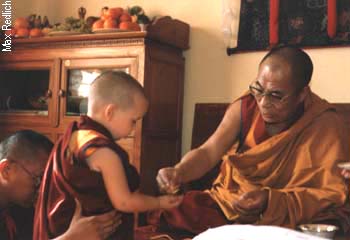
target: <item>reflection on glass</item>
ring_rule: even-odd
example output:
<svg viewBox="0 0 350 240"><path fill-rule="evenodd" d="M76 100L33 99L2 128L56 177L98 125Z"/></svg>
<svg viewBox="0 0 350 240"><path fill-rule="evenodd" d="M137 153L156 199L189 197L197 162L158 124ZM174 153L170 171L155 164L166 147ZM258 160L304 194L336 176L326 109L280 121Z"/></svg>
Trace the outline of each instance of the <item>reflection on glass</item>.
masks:
<svg viewBox="0 0 350 240"><path fill-rule="evenodd" d="M87 113L87 96L88 98L90 84L94 81L95 78L99 76L102 72L111 70L114 71L123 71L128 72L128 69L124 68L120 68L118 69L74 69L68 70L67 88L67 92L66 115L70 116L74 116L83 115Z"/></svg>
<svg viewBox="0 0 350 240"><path fill-rule="evenodd" d="M1 70L0 73L1 88L0 89L0 113L9 113L18 112L32 114L44 115L48 115L48 103L50 99L47 95L47 91L49 90L49 78L50 70Z"/></svg>

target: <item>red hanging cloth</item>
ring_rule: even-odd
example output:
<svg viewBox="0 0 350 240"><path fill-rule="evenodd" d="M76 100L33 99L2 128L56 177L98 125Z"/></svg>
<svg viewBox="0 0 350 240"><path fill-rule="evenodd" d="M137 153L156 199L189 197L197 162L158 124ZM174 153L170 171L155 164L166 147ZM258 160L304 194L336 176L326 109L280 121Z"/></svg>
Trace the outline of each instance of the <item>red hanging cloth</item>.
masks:
<svg viewBox="0 0 350 240"><path fill-rule="evenodd" d="M279 40L279 7L280 1L278 0L270 0L270 5L269 24L269 40L270 46L272 46L278 44Z"/></svg>
<svg viewBox="0 0 350 240"><path fill-rule="evenodd" d="M328 0L327 7L327 13L328 17L327 30L328 35L330 38L334 38L336 36L337 26L337 4L336 0Z"/></svg>

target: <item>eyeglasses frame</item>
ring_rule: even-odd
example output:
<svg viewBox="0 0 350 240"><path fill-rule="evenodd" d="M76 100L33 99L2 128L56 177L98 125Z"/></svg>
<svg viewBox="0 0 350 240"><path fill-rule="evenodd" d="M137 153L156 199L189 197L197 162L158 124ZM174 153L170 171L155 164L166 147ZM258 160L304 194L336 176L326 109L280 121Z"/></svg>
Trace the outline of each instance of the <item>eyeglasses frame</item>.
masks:
<svg viewBox="0 0 350 240"><path fill-rule="evenodd" d="M32 178L34 185L35 189L39 189L42 179L42 175L37 175L28 170L23 164L18 161L14 160L15 159L9 158L7 156L7 158L10 162L15 163L25 172Z"/></svg>

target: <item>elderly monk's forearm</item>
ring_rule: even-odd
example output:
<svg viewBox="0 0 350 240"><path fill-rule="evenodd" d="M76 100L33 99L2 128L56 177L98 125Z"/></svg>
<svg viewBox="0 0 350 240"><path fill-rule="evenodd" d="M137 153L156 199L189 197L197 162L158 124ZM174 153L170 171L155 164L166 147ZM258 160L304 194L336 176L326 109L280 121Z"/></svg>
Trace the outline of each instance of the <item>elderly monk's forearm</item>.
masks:
<svg viewBox="0 0 350 240"><path fill-rule="evenodd" d="M185 155L180 162L174 167L178 170L180 175L183 182L186 182L198 179L204 175L214 167L216 163L210 160L209 156L206 152L206 151L200 148L197 148L192 150Z"/></svg>

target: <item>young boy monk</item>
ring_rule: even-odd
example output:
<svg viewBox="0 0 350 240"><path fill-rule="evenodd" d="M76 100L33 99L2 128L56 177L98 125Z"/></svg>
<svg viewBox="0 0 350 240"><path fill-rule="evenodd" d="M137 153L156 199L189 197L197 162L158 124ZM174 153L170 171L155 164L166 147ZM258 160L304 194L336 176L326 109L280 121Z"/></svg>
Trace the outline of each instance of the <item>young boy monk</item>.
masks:
<svg viewBox="0 0 350 240"><path fill-rule="evenodd" d="M73 122L68 128L63 136L57 143L52 152L44 175L35 215L35 226L33 238L42 240L52 238L66 231L68 227L74 211L76 198L81 203L84 215L93 215L108 211L114 208L123 212L122 223L111 239L133 239L133 211L143 211L160 208L173 208L179 204L182 197L169 195L158 197L149 196L136 192L139 180L135 168L129 164L127 153L114 141L129 135L138 120L142 118L147 110L148 104L141 85L131 76L123 72L113 72L109 71L102 74L94 80L90 87L87 116L82 116L79 122Z"/></svg>

